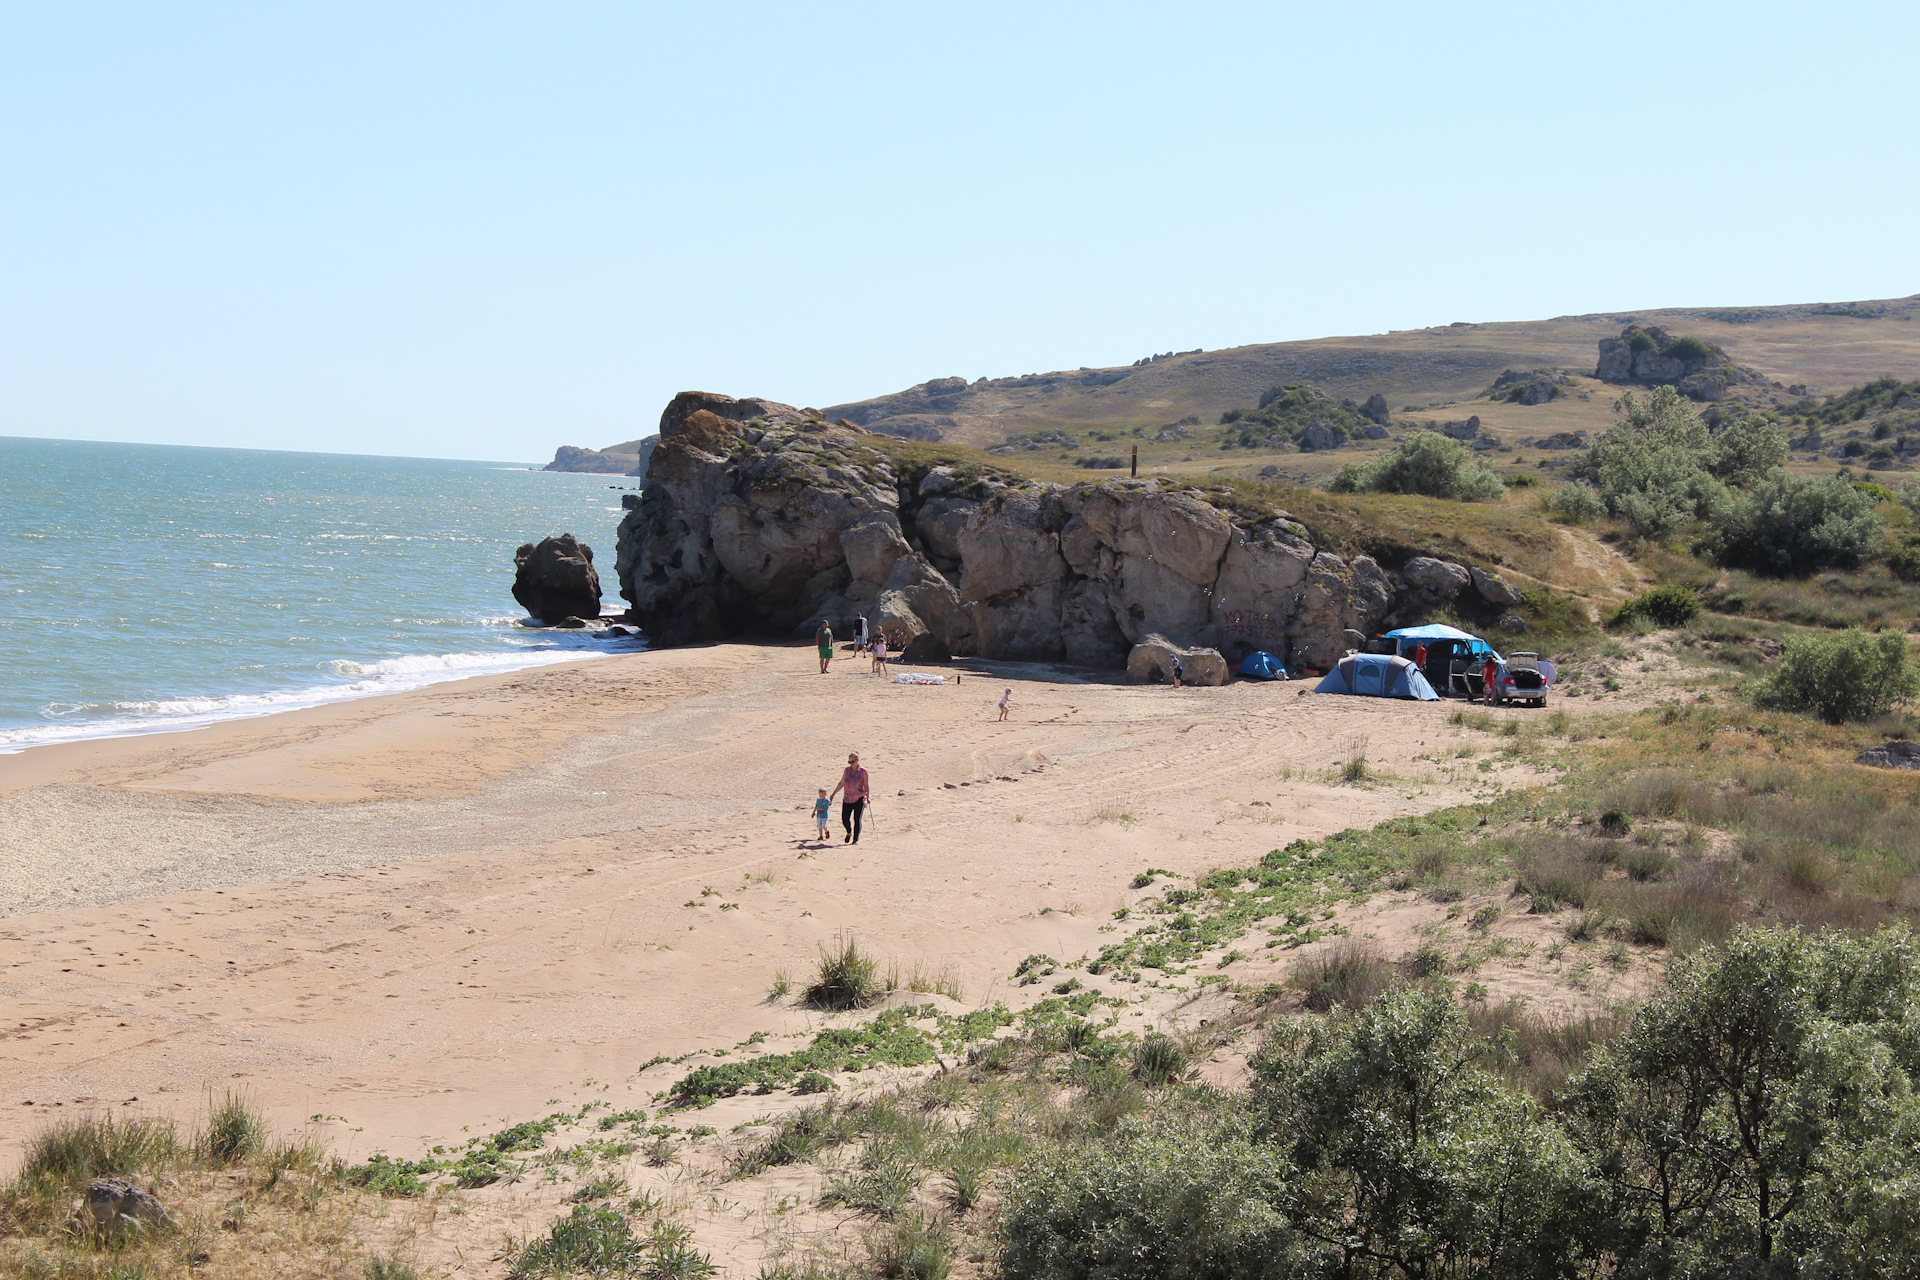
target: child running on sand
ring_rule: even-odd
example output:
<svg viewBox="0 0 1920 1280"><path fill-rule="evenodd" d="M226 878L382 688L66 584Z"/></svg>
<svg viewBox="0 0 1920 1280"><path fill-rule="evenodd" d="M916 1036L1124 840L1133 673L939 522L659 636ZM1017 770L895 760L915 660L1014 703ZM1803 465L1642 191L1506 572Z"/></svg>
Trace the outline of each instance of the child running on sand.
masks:
<svg viewBox="0 0 1920 1280"><path fill-rule="evenodd" d="M1006 721L1009 717L1011 688L1007 686L998 702L999 712L998 721Z"/></svg>
<svg viewBox="0 0 1920 1280"><path fill-rule="evenodd" d="M813 806L816 829L816 840L823 843L830 840L830 817L831 801L827 789L818 789L818 794Z"/></svg>

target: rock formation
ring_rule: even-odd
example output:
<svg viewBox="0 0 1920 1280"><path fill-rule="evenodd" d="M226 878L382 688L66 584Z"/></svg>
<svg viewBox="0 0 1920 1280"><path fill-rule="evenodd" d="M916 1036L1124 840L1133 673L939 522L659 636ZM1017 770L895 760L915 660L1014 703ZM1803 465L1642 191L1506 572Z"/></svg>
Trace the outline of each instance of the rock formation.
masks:
<svg viewBox="0 0 1920 1280"><path fill-rule="evenodd" d="M1497 401L1506 401L1527 406L1543 404L1559 396L1573 381L1567 374L1550 368L1540 368L1526 371L1506 370L1490 385L1487 395Z"/></svg>
<svg viewBox="0 0 1920 1280"><path fill-rule="evenodd" d="M1147 637L1238 653L1265 648L1295 667L1327 667L1378 626L1395 605L1395 584L1370 557L1343 557L1315 547L1307 531L1282 511L1230 512L1167 480L1117 479L1062 486L982 469L898 462L873 434L774 402L684 392L667 407L642 494L625 496L616 563L621 593L654 645L669 645L743 634L806 636L822 617L839 624L862 612L901 649L927 635L935 652L1118 668ZM1450 600L1475 582L1469 570L1452 565L1409 589L1408 608Z"/></svg>
<svg viewBox="0 0 1920 1280"><path fill-rule="evenodd" d="M516 576L512 590L515 599L534 617L553 625L569 618L596 619L600 616L601 590L591 548L568 533L521 546L515 554Z"/></svg>
<svg viewBox="0 0 1920 1280"><path fill-rule="evenodd" d="M1754 370L1734 364L1724 349L1693 336L1675 337L1658 326L1627 325L1618 338L1601 339L1594 377L1607 382L1675 386L1681 393L1699 401L1718 401L1733 387L1751 383L1763 389L1774 385Z"/></svg>
<svg viewBox="0 0 1920 1280"><path fill-rule="evenodd" d="M1218 650L1210 648L1190 648L1177 645L1160 635L1148 635L1132 648L1127 659L1127 681L1136 684L1171 682L1172 661L1177 655L1182 665L1182 685L1217 686L1228 684L1231 674L1229 666Z"/></svg>

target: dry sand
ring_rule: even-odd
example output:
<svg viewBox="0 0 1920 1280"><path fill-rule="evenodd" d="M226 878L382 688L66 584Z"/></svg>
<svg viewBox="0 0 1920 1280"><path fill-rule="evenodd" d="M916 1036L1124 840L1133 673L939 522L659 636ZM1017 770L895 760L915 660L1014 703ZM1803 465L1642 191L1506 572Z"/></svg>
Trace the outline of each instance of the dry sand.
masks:
<svg viewBox="0 0 1920 1280"><path fill-rule="evenodd" d="M1112 912L1140 896L1127 883L1148 864L1189 875L1247 862L1288 841L1463 801L1502 777L1436 763L1449 705L1309 696L1305 684L1141 689L1039 665L967 663L946 687L889 686L846 658L820 676L809 649L741 644L614 657L170 735L63 745L0 758L0 1169L16 1161L22 1138L65 1109L112 1105L191 1114L212 1090L241 1087L282 1127L317 1117L341 1150L407 1152L531 1115L588 1087L618 1105L641 1104L663 1081L634 1075L647 1060L811 1028L817 1016L766 999L776 969L799 974L843 929L905 970L952 971L971 1005L1005 995L1015 964L1030 952L1077 958L1112 940ZM809 803L860 750L878 794L862 844L814 847ZM1336 781L1338 763L1359 752L1396 780L1356 788ZM1014 717L996 724L994 701L1012 684Z"/></svg>

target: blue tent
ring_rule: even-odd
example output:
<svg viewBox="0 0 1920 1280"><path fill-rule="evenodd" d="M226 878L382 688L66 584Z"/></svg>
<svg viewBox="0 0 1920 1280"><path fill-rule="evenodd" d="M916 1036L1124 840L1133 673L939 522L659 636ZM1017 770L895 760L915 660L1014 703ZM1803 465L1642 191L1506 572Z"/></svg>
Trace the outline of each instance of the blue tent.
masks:
<svg viewBox="0 0 1920 1280"><path fill-rule="evenodd" d="M1466 642L1468 654L1476 657L1492 652L1497 661L1505 661L1486 641L1462 630L1443 624L1428 624L1423 626L1403 628L1385 633L1385 638L1396 642L1396 651L1402 653L1411 652L1419 643L1446 640Z"/></svg>
<svg viewBox="0 0 1920 1280"><path fill-rule="evenodd" d="M1438 700L1437 694L1421 672L1409 660L1389 655L1350 654L1335 664L1315 688L1315 692Z"/></svg>
<svg viewBox="0 0 1920 1280"><path fill-rule="evenodd" d="M1256 651L1244 658L1237 668L1237 674L1244 677L1272 680L1286 680L1290 678L1284 666L1276 656L1266 651Z"/></svg>

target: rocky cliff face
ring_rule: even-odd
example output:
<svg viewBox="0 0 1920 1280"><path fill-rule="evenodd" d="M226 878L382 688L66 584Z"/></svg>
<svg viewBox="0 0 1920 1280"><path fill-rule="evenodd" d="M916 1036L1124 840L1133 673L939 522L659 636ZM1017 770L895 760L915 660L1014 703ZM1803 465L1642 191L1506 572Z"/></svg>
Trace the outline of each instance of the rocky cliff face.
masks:
<svg viewBox="0 0 1920 1280"><path fill-rule="evenodd" d="M609 446L602 450L568 446L558 446L553 461L544 467L544 471L623 475L644 475L647 462L658 441L657 435Z"/></svg>
<svg viewBox="0 0 1920 1280"><path fill-rule="evenodd" d="M927 634L954 654L1123 667L1130 647L1150 634L1229 651L1266 648L1298 666L1327 666L1381 625L1393 606L1396 585L1374 561L1316 550L1306 530L1279 511L1252 518L1218 509L1197 493L1162 481L1121 479L1062 487L963 468L897 464L871 433L774 402L684 392L667 407L641 495L629 495L618 537L617 574L633 616L657 645L744 635L805 635L822 616L838 625L863 612L900 646Z"/></svg>

